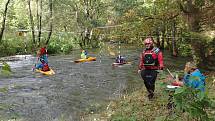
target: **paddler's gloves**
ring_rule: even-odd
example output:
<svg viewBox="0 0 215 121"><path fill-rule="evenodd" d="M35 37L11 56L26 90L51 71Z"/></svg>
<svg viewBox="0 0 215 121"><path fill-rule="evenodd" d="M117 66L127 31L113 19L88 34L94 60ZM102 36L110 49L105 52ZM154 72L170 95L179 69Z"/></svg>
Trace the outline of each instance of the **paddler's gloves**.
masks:
<svg viewBox="0 0 215 121"><path fill-rule="evenodd" d="M159 67L159 70L163 70L163 67Z"/></svg>
<svg viewBox="0 0 215 121"><path fill-rule="evenodd" d="M163 73L163 70L155 70L159 73Z"/></svg>

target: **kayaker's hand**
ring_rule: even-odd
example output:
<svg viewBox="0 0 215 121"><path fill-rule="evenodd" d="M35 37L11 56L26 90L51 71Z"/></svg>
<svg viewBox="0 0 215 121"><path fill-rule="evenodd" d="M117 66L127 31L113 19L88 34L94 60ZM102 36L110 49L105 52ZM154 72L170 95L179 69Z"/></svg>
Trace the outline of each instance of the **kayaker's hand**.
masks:
<svg viewBox="0 0 215 121"><path fill-rule="evenodd" d="M32 67L32 71L34 72L35 71L35 67Z"/></svg>
<svg viewBox="0 0 215 121"><path fill-rule="evenodd" d="M142 73L141 72L141 70L138 70L138 74Z"/></svg>
<svg viewBox="0 0 215 121"><path fill-rule="evenodd" d="M159 70L163 70L163 67L159 67Z"/></svg>
<svg viewBox="0 0 215 121"><path fill-rule="evenodd" d="M163 70L155 70L159 73L163 73Z"/></svg>

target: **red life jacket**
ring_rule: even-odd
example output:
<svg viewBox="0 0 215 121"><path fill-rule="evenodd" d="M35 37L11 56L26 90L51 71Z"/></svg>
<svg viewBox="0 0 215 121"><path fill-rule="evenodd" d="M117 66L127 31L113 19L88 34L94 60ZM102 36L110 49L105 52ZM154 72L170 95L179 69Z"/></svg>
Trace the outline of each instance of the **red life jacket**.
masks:
<svg viewBox="0 0 215 121"><path fill-rule="evenodd" d="M43 65L42 71L49 71L50 70L48 64L44 64L44 67Z"/></svg>
<svg viewBox="0 0 215 121"><path fill-rule="evenodd" d="M143 52L144 62L144 66L158 66L158 55L159 49L158 48L154 48L151 50L144 50Z"/></svg>
<svg viewBox="0 0 215 121"><path fill-rule="evenodd" d="M160 48L154 47L153 49L147 50L146 49L144 50L143 51L140 57L139 69L141 70L142 69L156 69L154 70L161 68L163 68L163 61L162 52L158 49Z"/></svg>

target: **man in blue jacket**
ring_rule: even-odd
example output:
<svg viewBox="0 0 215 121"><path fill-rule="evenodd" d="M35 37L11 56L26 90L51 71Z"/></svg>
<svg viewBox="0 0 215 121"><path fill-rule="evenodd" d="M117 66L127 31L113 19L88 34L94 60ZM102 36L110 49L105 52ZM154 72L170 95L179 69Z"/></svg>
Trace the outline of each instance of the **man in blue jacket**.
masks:
<svg viewBox="0 0 215 121"><path fill-rule="evenodd" d="M185 70L184 68L185 73L186 73L184 77L183 82L186 86L201 90L201 91L205 91L205 77L197 68L196 64L192 62L187 62L185 66Z"/></svg>

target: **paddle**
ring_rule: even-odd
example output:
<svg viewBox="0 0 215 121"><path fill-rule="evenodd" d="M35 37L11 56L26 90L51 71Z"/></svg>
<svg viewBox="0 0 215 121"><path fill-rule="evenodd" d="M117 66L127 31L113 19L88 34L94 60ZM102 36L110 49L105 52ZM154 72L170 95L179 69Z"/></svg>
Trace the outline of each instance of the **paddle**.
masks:
<svg viewBox="0 0 215 121"><path fill-rule="evenodd" d="M32 70L34 73L36 66L36 64L37 64L39 60L39 56L35 59L37 59L36 63L35 62L33 68L32 66ZM38 53L37 54L38 56Z"/></svg>
<svg viewBox="0 0 215 121"><path fill-rule="evenodd" d="M39 59L38 57L36 63L35 62L33 67L32 68L33 73L34 72L36 68L36 64L38 63Z"/></svg>
<svg viewBox="0 0 215 121"><path fill-rule="evenodd" d="M173 79L175 79L174 75L172 74L168 68L167 69L168 73L170 74Z"/></svg>
<svg viewBox="0 0 215 121"><path fill-rule="evenodd" d="M175 86L179 86L179 87L183 85L183 83L179 81L178 75L176 73L176 76L173 75L167 67L167 70L173 79L172 81L172 85Z"/></svg>

